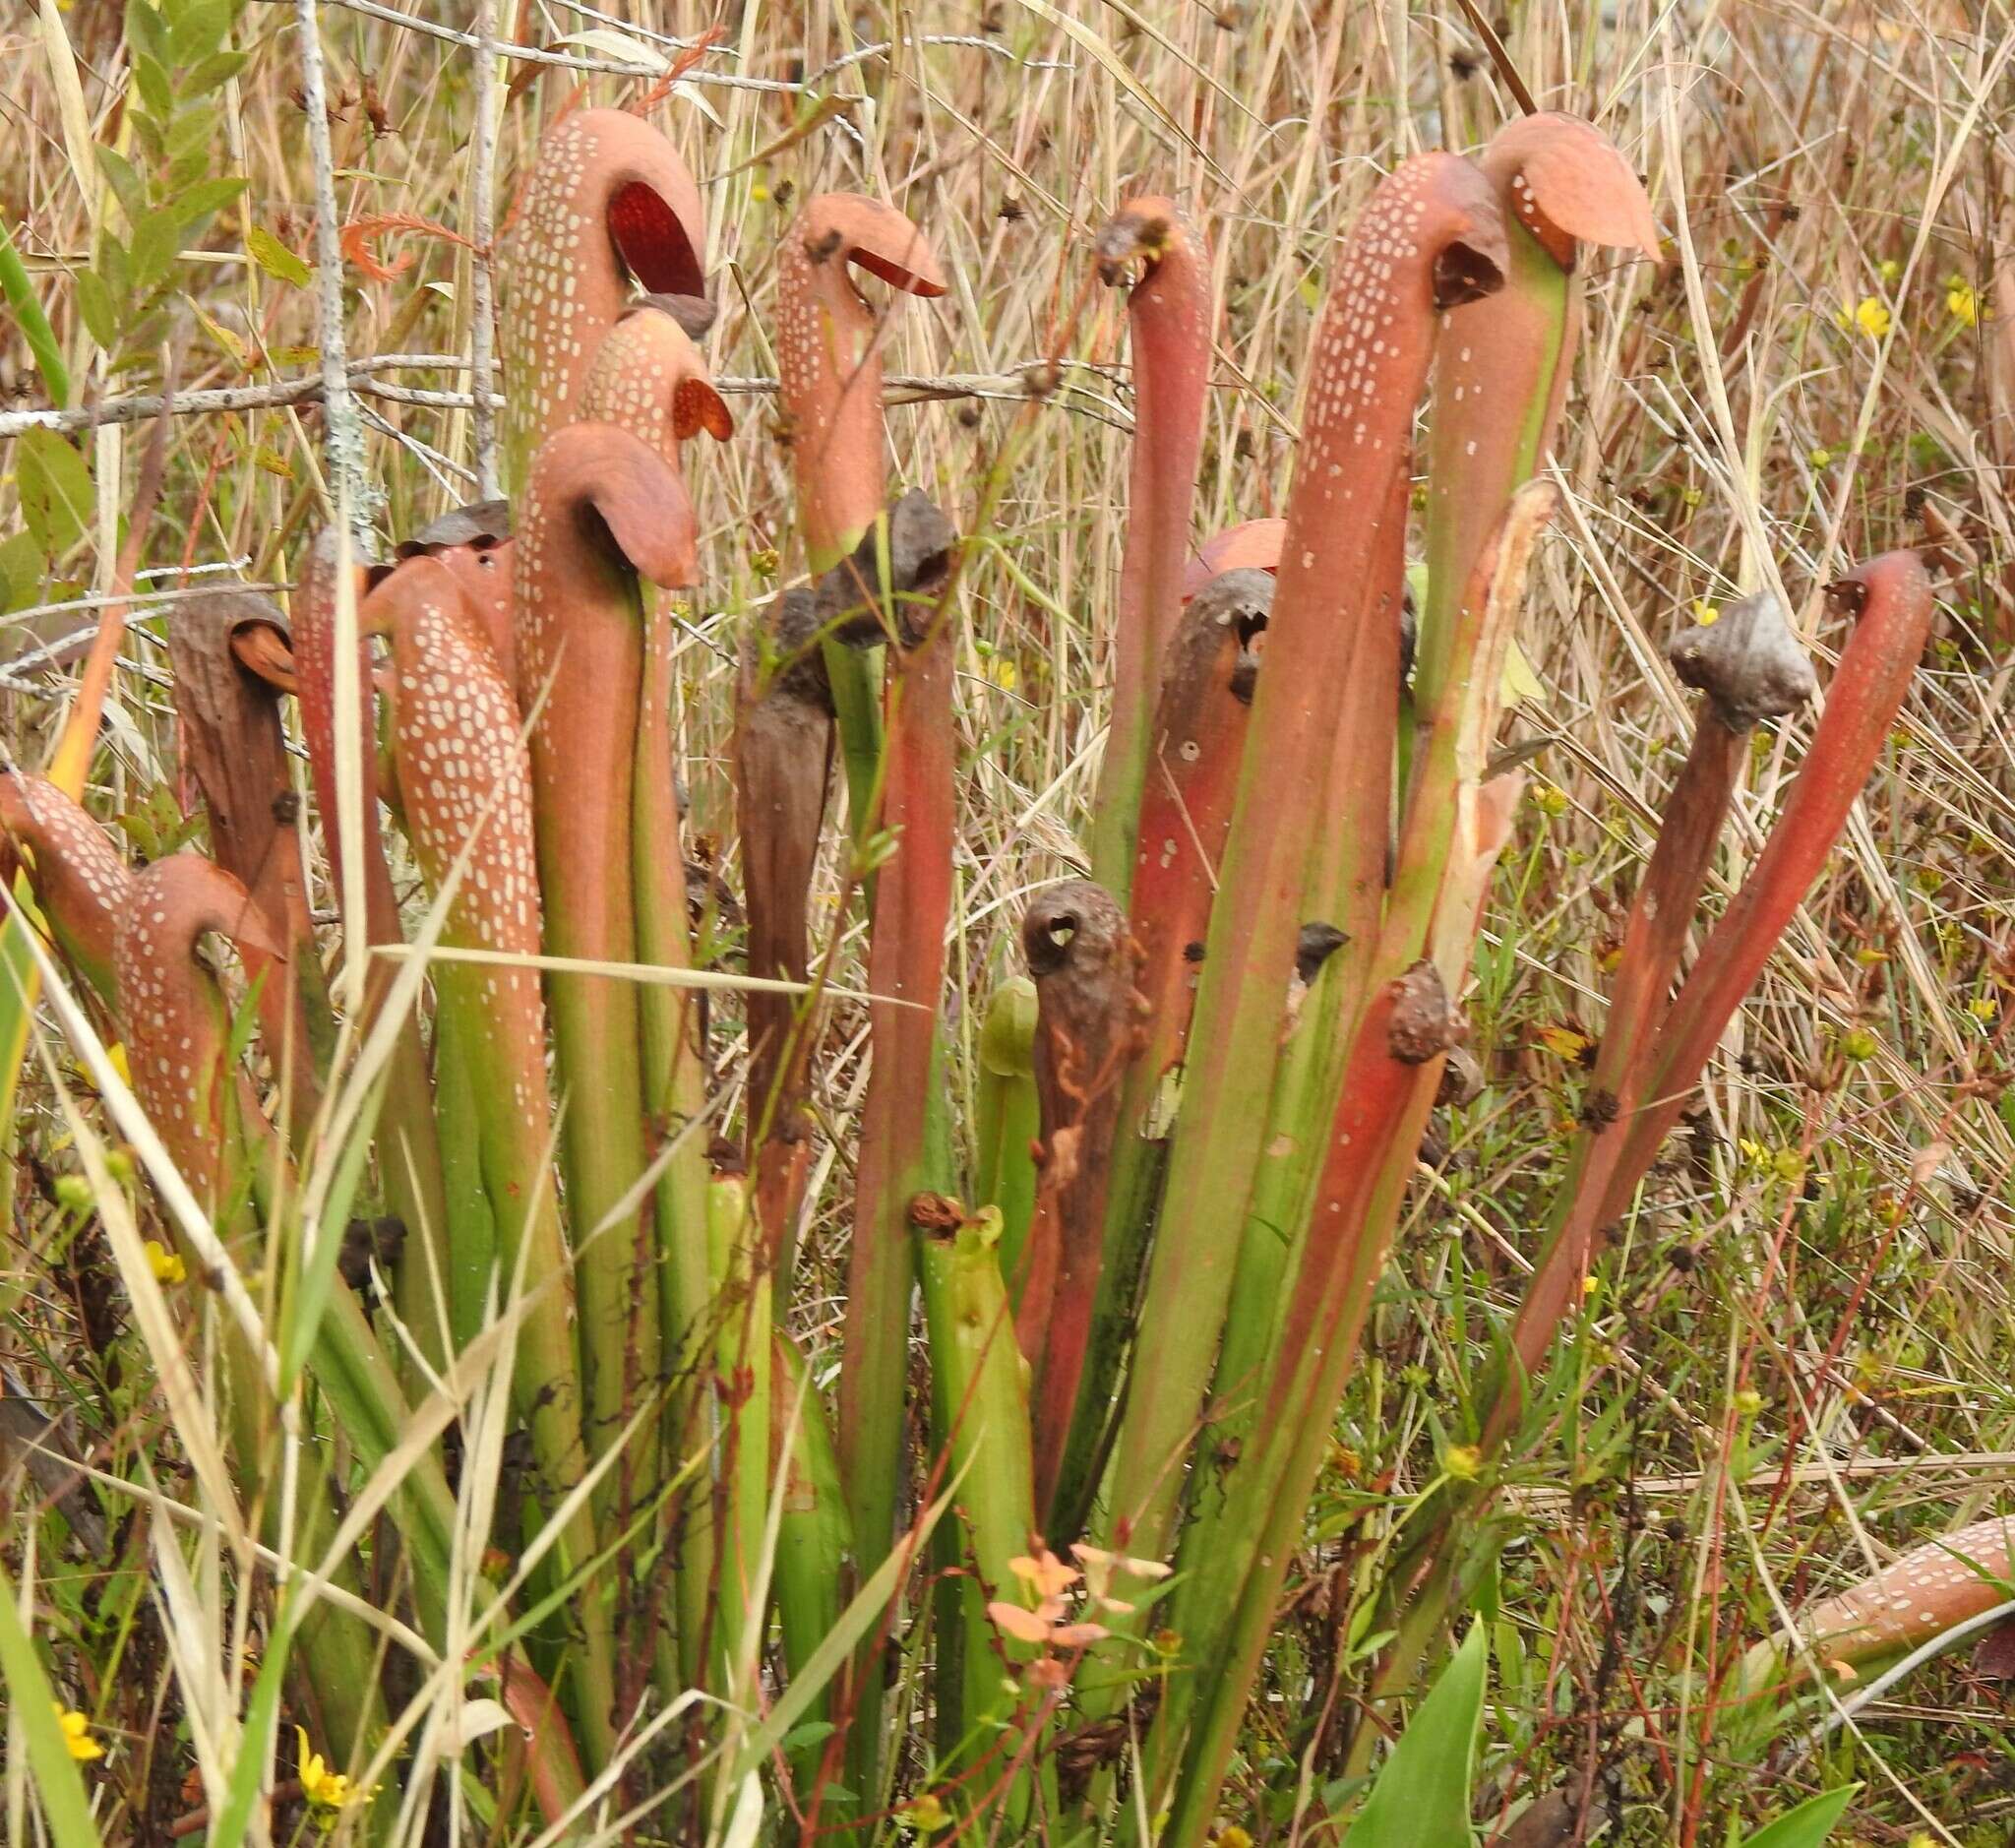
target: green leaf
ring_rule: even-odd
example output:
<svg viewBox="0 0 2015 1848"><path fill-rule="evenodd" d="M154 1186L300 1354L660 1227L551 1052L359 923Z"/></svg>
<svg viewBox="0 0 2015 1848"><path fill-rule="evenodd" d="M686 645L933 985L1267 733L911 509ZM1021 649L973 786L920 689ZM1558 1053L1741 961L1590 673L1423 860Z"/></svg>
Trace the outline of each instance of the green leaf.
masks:
<svg viewBox="0 0 2015 1848"><path fill-rule="evenodd" d="M101 278L115 303L123 304L132 293L132 266L125 246L108 230L101 229L92 266Z"/></svg>
<svg viewBox="0 0 2015 1848"><path fill-rule="evenodd" d="M183 94L191 99L205 95L217 89L242 70L249 60L249 54L235 51L219 51L204 58L183 74L181 84Z"/></svg>
<svg viewBox="0 0 2015 1848"><path fill-rule="evenodd" d="M887 1608L918 1560L929 1559L928 1540L964 1481L966 1470L962 1466L946 1485L938 1501L918 1513L905 1540L885 1558L763 1718L763 1723L744 1738L737 1769L743 1775L759 1766L800 1723L819 1693L844 1665L872 1627L884 1621Z"/></svg>
<svg viewBox="0 0 2015 1848"><path fill-rule="evenodd" d="M92 521L94 504L94 492L88 463L78 450L55 432L33 428L19 437L17 449L17 483L23 518L45 557L55 558L75 544Z"/></svg>
<svg viewBox="0 0 2015 1848"><path fill-rule="evenodd" d="M26 1736L28 1764L57 1848L95 1848L99 1837L92 1822L83 1780L57 1720L57 1701L30 1634L21 1623L17 1593L5 1571L0 1569L0 1676Z"/></svg>
<svg viewBox="0 0 2015 1848"><path fill-rule="evenodd" d="M32 533L22 529L0 542L0 611L10 611L25 607L38 600L44 580L44 559Z"/></svg>
<svg viewBox="0 0 2015 1848"><path fill-rule="evenodd" d="M1859 1789L1857 1784L1811 1798L1770 1822L1746 1838L1740 1848L1817 1848L1824 1843Z"/></svg>
<svg viewBox="0 0 2015 1848"><path fill-rule="evenodd" d="M126 10L124 35L128 44L135 52L146 53L164 65L171 55L167 30L157 9L146 0L130 0Z"/></svg>
<svg viewBox="0 0 2015 1848"><path fill-rule="evenodd" d="M135 49L132 55L133 76L145 108L156 121L166 123L172 115L174 106L172 88L165 64L145 52Z"/></svg>
<svg viewBox="0 0 2015 1848"><path fill-rule="evenodd" d="M303 286L309 281L309 267L265 227L254 224L247 227L244 241L247 254L263 272L291 286Z"/></svg>
<svg viewBox="0 0 2015 1848"><path fill-rule="evenodd" d="M170 207L178 222L187 231L197 226L219 211L231 205L245 190L247 182L242 176L205 180L176 196Z"/></svg>
<svg viewBox="0 0 2015 1848"><path fill-rule="evenodd" d="M172 61L177 67L194 64L217 52L230 26L231 12L226 0L191 0L180 7L171 28L169 45Z"/></svg>
<svg viewBox="0 0 2015 1848"><path fill-rule="evenodd" d="M167 128L165 145L172 158L178 161L200 154L207 172L221 133L217 103L180 108Z"/></svg>
<svg viewBox="0 0 2015 1848"><path fill-rule="evenodd" d="M134 287L143 296L169 276L180 249L180 224L177 214L171 209L162 209L151 213L134 226L131 249Z"/></svg>
<svg viewBox="0 0 2015 1848"><path fill-rule="evenodd" d="M1476 1741L1482 1713L1487 1671L1484 1626L1475 1624L1424 1701L1374 1781L1372 1793L1345 1835L1346 1848L1415 1848L1422 1843L1466 1844L1474 1840L1469 1820Z"/></svg>
<svg viewBox="0 0 2015 1848"><path fill-rule="evenodd" d="M94 271L79 271L73 278L79 312L93 339L100 347L109 350L117 344L119 331L118 316L110 292L102 278Z"/></svg>
<svg viewBox="0 0 2015 1848"><path fill-rule="evenodd" d="M93 150L95 158L129 222L138 223L148 211L148 191L146 182L124 155L108 146L98 145Z"/></svg>
<svg viewBox="0 0 2015 1848"><path fill-rule="evenodd" d="M38 295L4 223L0 223L0 295L12 311L32 355L53 404L59 409L68 406L70 381L60 347L44 314Z"/></svg>

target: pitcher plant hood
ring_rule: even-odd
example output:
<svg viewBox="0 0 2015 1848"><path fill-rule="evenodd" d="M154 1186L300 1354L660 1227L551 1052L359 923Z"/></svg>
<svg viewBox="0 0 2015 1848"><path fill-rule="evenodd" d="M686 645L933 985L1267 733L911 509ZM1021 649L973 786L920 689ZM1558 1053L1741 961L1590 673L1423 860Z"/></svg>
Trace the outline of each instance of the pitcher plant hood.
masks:
<svg viewBox="0 0 2015 1848"><path fill-rule="evenodd" d="M513 491L520 494L533 456L544 437L579 415L577 399L603 336L623 314L633 281L646 292L685 296L704 295L705 219L699 190L689 170L662 133L636 115L613 109L590 109L566 116L546 134L522 198L520 216L500 270L509 284L499 333L508 388L506 446Z"/></svg>

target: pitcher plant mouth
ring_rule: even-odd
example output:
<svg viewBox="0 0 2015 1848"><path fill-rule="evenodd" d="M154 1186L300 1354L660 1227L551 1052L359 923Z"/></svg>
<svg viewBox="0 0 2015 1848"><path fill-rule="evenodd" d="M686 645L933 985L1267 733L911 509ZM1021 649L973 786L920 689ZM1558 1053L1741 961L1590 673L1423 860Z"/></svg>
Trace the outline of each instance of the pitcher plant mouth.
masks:
<svg viewBox="0 0 2015 1848"><path fill-rule="evenodd" d="M579 399L601 339L629 310L636 292L703 299L706 222L698 185L662 134L639 117L616 109L587 109L565 116L547 133L523 194L501 275L506 284L499 334L506 388L507 487L521 496L535 453L545 437L579 415Z"/></svg>

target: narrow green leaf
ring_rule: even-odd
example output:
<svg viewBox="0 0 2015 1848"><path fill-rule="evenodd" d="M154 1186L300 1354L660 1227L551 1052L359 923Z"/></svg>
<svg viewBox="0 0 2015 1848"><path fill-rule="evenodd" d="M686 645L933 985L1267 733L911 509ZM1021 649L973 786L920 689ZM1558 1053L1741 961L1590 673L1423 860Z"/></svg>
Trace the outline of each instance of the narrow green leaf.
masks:
<svg viewBox="0 0 2015 1848"><path fill-rule="evenodd" d="M110 350L116 346L119 333L118 320L110 292L102 278L94 271L79 271L73 278L79 312L93 339L100 347Z"/></svg>
<svg viewBox="0 0 2015 1848"><path fill-rule="evenodd" d="M158 122L165 123L172 115L174 104L172 89L166 66L159 60L146 52L135 48L132 53L133 76L145 108Z"/></svg>
<svg viewBox="0 0 2015 1848"><path fill-rule="evenodd" d="M169 49L175 66L187 66L209 57L219 49L230 25L231 10L226 0L188 0L178 9L170 31Z"/></svg>
<svg viewBox="0 0 2015 1848"><path fill-rule="evenodd" d="M186 231L234 202L245 191L247 180L235 176L205 180L178 195L169 206L179 223Z"/></svg>
<svg viewBox="0 0 2015 1848"><path fill-rule="evenodd" d="M116 150L104 145L95 145L93 155L130 224L139 222L149 210L147 183L126 157Z"/></svg>
<svg viewBox="0 0 2015 1848"><path fill-rule="evenodd" d="M66 408L70 398L70 383L59 345L43 312L38 297L5 225L0 223L0 288L35 359L51 400L57 408Z"/></svg>
<svg viewBox="0 0 2015 1848"><path fill-rule="evenodd" d="M762 1725L745 1739L738 1767L743 1774L760 1765L800 1723L820 1692L844 1663L884 1613L915 1562L927 1558L928 1540L966 1477L962 1469L947 1483L941 1498L920 1513L906 1541L890 1551L858 1593L837 1624L794 1677L783 1694L772 1704Z"/></svg>
<svg viewBox="0 0 2015 1848"><path fill-rule="evenodd" d="M1818 1848L1825 1842L1859 1789L1858 1784L1812 1797L1745 1838L1741 1848Z"/></svg>
<svg viewBox="0 0 2015 1848"><path fill-rule="evenodd" d="M143 52L164 63L171 55L168 32L159 11L146 0L130 0L126 9L124 35L129 46L139 52Z"/></svg>
<svg viewBox="0 0 2015 1848"><path fill-rule="evenodd" d="M21 1621L15 1588L4 1568L0 1568L0 1675L26 1734L29 1763L56 1848L97 1848L98 1841L82 1778L57 1720L57 1701L31 1637Z"/></svg>
<svg viewBox="0 0 2015 1848"><path fill-rule="evenodd" d="M217 89L242 70L249 60L249 54L235 51L219 51L203 59L183 74L181 85L184 95L193 99L205 95Z"/></svg>
<svg viewBox="0 0 2015 1848"><path fill-rule="evenodd" d="M180 247L180 224L178 216L171 208L151 212L134 226L131 249L135 288L144 295L169 277Z"/></svg>
<svg viewBox="0 0 2015 1848"><path fill-rule="evenodd" d="M304 286L310 278L309 267L265 227L255 224L247 227L244 241L247 254L260 269L276 279L295 287Z"/></svg>
<svg viewBox="0 0 2015 1848"><path fill-rule="evenodd" d="M1484 1626L1473 1625L1459 1649L1425 1699L1375 1780L1373 1791L1345 1837L1347 1848L1416 1848L1422 1843L1466 1844L1473 1840L1469 1817L1476 1741L1483 1708L1487 1669Z"/></svg>

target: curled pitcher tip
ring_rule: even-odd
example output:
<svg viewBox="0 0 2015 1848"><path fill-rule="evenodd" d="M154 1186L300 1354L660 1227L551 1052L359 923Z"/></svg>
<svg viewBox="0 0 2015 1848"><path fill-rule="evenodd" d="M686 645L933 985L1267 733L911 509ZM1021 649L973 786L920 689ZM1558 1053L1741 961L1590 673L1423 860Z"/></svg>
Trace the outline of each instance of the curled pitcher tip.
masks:
<svg viewBox="0 0 2015 1848"><path fill-rule="evenodd" d="M866 195L828 192L810 200L793 235L806 262L816 269L835 260L856 265L888 285L924 297L940 296L948 288L948 278L923 230L894 206Z"/></svg>
<svg viewBox="0 0 2015 1848"><path fill-rule="evenodd" d="M1634 250L1656 262L1660 256L1658 227L1643 184L1614 144L1602 131L1576 116L1547 112L1521 118L1500 131L1485 152L1482 168L1496 181L1508 186L1510 209L1564 269L1573 267L1576 242Z"/></svg>

